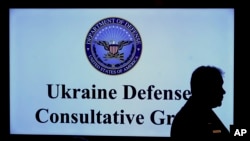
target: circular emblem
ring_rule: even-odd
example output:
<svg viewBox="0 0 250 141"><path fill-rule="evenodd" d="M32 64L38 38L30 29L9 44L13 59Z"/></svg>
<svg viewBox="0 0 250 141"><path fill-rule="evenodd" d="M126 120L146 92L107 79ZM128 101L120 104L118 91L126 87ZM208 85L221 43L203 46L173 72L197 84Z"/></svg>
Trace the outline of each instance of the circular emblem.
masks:
<svg viewBox="0 0 250 141"><path fill-rule="evenodd" d="M85 49L87 57L92 66L101 72L110 75L115 75L122 74L130 70L135 66L139 59L141 55L142 49L142 42L141 37L137 29L129 22L123 19L115 17L109 17L99 21L91 28L87 34L85 42Z"/></svg>

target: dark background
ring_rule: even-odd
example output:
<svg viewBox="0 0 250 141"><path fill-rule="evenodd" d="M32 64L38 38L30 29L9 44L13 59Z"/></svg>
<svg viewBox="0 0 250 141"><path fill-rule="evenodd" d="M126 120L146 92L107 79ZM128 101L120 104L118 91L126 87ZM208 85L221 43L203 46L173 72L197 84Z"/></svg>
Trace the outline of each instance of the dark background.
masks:
<svg viewBox="0 0 250 141"><path fill-rule="evenodd" d="M9 123L9 9L12 8L129 8L199 8L235 8L235 36L234 77L234 124L231 129L237 129L246 128L250 133L250 129L248 126L248 120L250 119L248 115L249 109L248 103L250 92L248 68L250 64L247 57L249 57L248 53L249 43L249 25L248 18L250 17L247 13L247 8L244 8L245 3L227 2L220 1L210 2L195 2L189 1L185 3L162 0L150 0L142 1L128 0L120 1L122 0L91 1L72 0L70 1L29 1L21 0L17 1L9 0L0 0L1 26L0 34L2 55L2 73L4 77L4 81L1 84L1 125L0 140L9 140L13 141L22 140L49 140L72 141L112 140L119 140L123 139L130 140L144 140L144 139L157 141L170 140L170 138L156 137L133 137L111 136L77 136L55 135L10 135L9 130L10 130ZM231 137L234 139L241 139L242 137Z"/></svg>

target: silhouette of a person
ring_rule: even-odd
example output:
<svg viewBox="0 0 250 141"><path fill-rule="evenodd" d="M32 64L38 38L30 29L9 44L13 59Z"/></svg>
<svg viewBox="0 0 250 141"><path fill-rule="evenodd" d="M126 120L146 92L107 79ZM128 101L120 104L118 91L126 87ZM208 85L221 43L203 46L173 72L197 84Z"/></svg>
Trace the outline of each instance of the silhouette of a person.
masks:
<svg viewBox="0 0 250 141"><path fill-rule="evenodd" d="M213 66L201 66L194 70L192 74L190 83L191 87L191 91L192 95L189 98L184 105L176 115L172 123L170 135L172 139L179 138L196 138L201 137L207 139L207 138L222 137L229 137L229 132L217 116L212 109L221 106L222 104L223 95L226 93L222 86L224 81L222 77L223 73L221 69Z"/></svg>

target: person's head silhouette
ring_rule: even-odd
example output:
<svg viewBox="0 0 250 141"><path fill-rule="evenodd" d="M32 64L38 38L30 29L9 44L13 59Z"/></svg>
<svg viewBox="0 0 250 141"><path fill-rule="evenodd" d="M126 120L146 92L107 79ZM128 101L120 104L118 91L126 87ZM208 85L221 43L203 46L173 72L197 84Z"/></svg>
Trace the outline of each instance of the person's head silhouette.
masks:
<svg viewBox="0 0 250 141"><path fill-rule="evenodd" d="M201 66L193 71L190 82L192 95L183 106L175 116L172 125L170 134L173 139L185 137L195 138L199 136L207 138L222 137L226 137L230 135L227 129L224 125L220 120L212 109L216 107L221 106L223 97L225 91L222 86L224 81L222 77L223 73L219 68L212 66Z"/></svg>
<svg viewBox="0 0 250 141"><path fill-rule="evenodd" d="M223 74L222 70L216 67L210 66L200 66L193 72L191 78L191 83L190 81L191 87L192 97L197 100L198 100L202 103L206 104L208 107L209 108L214 108L220 106L221 106L222 102L223 96L225 93L225 91L222 86L223 84L223 80L222 76Z"/></svg>

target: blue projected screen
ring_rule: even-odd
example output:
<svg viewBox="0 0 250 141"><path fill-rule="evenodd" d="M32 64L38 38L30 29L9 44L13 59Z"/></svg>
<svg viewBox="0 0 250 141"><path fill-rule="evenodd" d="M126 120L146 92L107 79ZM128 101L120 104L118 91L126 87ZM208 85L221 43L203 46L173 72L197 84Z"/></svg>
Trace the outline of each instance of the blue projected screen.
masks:
<svg viewBox="0 0 250 141"><path fill-rule="evenodd" d="M213 109L228 129L233 122L234 80L234 9L142 9L57 9L19 9L12 8L9 12L10 46L9 50L10 70L10 134L41 135L77 135L100 136L140 136L169 137L171 125L175 115L191 95L190 86L191 73L198 67L202 65L216 66L222 69L225 73L223 77L224 81L223 87L226 92L221 106Z"/></svg>

